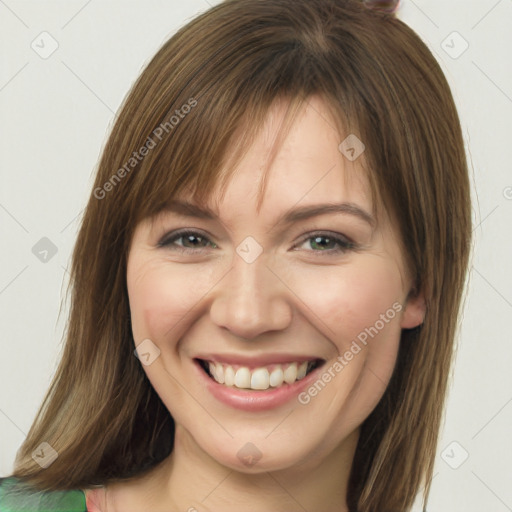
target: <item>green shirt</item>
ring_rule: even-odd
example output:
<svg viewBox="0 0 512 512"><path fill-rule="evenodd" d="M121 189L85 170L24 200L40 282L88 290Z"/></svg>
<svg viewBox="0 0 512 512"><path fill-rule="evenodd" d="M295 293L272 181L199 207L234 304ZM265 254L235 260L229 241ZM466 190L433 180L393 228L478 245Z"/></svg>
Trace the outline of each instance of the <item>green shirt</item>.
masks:
<svg viewBox="0 0 512 512"><path fill-rule="evenodd" d="M11 477L9 478L0 478L0 512L87 512L85 495L83 491L79 490L59 491L40 491L27 485L16 478Z"/></svg>

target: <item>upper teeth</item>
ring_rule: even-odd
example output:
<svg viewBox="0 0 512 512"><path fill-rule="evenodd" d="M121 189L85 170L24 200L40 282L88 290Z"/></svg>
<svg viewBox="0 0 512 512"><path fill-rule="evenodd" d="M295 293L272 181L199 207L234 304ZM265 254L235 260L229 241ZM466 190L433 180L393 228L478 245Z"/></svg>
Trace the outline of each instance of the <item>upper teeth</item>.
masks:
<svg viewBox="0 0 512 512"><path fill-rule="evenodd" d="M308 369L308 364L313 362L306 361L301 363L294 362L283 365L273 365L270 367L261 367L251 370L247 367L240 367L235 370L231 365L209 362L209 371L216 382L227 385L243 389L265 390L271 387L278 387L285 383L290 384L305 377Z"/></svg>

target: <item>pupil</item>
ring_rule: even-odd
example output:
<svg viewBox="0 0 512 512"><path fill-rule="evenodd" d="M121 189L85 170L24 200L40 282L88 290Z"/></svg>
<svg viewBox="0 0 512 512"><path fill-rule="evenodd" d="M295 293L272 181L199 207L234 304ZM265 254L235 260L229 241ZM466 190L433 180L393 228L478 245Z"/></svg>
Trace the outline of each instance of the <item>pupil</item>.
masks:
<svg viewBox="0 0 512 512"><path fill-rule="evenodd" d="M325 249L327 244L328 246L331 241L328 237L322 236L317 236L319 237L315 237L313 243L318 246L320 247L318 248ZM327 242L323 244L319 241L323 240L327 241Z"/></svg>
<svg viewBox="0 0 512 512"><path fill-rule="evenodd" d="M185 237L185 240L193 246L195 246L199 245L198 243L194 243L194 240L200 240L200 237L198 237L194 235L189 235Z"/></svg>

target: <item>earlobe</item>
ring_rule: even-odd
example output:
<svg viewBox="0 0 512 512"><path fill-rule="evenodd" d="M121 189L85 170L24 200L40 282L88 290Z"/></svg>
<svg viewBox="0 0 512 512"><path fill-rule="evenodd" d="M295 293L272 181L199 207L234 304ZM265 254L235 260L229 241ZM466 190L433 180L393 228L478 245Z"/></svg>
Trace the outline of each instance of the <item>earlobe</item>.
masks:
<svg viewBox="0 0 512 512"><path fill-rule="evenodd" d="M423 293L418 293L408 297L401 320L401 328L408 329L414 328L422 324L424 320L426 311L426 305Z"/></svg>

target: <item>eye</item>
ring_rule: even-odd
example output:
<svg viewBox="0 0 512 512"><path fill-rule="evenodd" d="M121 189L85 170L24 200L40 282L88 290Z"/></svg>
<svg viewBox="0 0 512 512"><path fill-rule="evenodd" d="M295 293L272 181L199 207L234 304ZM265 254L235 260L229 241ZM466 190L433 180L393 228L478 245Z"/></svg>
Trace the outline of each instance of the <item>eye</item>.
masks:
<svg viewBox="0 0 512 512"><path fill-rule="evenodd" d="M319 232L317 233L309 234L307 237L303 238L297 247L303 246L307 243L312 250L308 250L308 252L335 254L343 253L355 248L357 245L342 235L337 233L325 232Z"/></svg>
<svg viewBox="0 0 512 512"><path fill-rule="evenodd" d="M210 245L213 248L217 248L216 244L212 242L201 232L193 230L182 230L177 232L171 233L165 236L162 240L157 243L158 247L164 247L183 252L199 252Z"/></svg>
<svg viewBox="0 0 512 512"><path fill-rule="evenodd" d="M213 242L202 232L188 229L170 233L163 237L158 243L158 247L163 247L180 252L192 252L199 253L208 247L217 248L217 245ZM342 235L337 233L325 232L314 233L302 238L302 241L294 248L299 249L308 243L309 249L304 248L308 252L331 254L337 254L346 252L357 247L354 243Z"/></svg>

